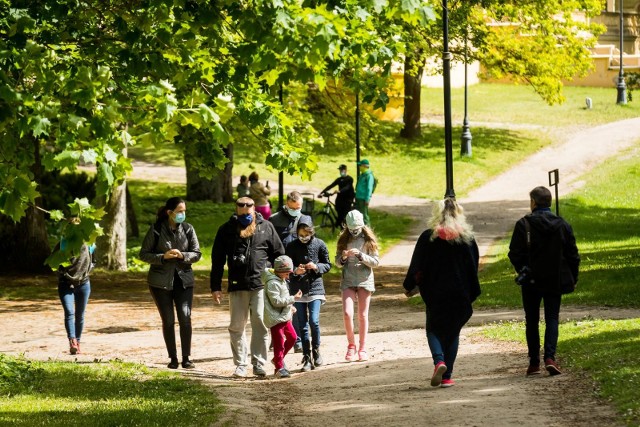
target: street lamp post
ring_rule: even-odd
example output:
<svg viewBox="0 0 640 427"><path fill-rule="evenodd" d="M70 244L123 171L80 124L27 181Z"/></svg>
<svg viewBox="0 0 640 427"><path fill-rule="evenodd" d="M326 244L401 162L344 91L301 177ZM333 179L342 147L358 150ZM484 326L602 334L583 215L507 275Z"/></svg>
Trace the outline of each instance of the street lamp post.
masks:
<svg viewBox="0 0 640 427"><path fill-rule="evenodd" d="M445 197L451 197L455 198L455 194L453 182L453 166L452 143L451 97L451 78L450 74L451 54L449 51L448 30L448 11L447 0L442 0L443 10L443 73L444 95L445 140L446 185Z"/></svg>
<svg viewBox="0 0 640 427"><path fill-rule="evenodd" d="M623 42L624 38L623 29L623 0L619 0L619 16L620 22L619 29L620 27L619 42L619 52L620 56L619 61L619 73L617 87L617 104L622 105L627 104L626 93L626 85L624 77L623 64Z"/></svg>
<svg viewBox="0 0 640 427"><path fill-rule="evenodd" d="M284 205L284 175L283 171L279 171L278 176L278 210L282 209ZM280 83L279 96L279 101L282 106L284 104L283 99L283 87Z"/></svg>
<svg viewBox="0 0 640 427"><path fill-rule="evenodd" d="M468 45L468 27L465 30L464 59L464 115L461 139L461 156L472 157L472 147L471 143L472 139L472 135L470 130L468 116L468 57L467 53Z"/></svg>

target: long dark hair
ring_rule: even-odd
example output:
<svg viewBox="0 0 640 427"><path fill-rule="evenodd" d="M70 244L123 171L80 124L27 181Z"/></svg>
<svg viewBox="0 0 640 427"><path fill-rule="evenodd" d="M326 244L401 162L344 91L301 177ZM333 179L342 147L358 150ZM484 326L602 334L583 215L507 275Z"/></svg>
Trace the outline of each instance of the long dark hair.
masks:
<svg viewBox="0 0 640 427"><path fill-rule="evenodd" d="M172 211L176 209L178 205L186 202L180 197L172 197L167 200L164 206L160 207L157 212L156 217L156 223L161 223L169 219L168 210Z"/></svg>

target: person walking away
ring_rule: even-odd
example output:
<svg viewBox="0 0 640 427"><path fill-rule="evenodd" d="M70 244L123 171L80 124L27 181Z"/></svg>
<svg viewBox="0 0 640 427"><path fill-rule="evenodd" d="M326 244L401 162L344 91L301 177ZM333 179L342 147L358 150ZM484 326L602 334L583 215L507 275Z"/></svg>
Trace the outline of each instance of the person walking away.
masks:
<svg viewBox="0 0 640 427"><path fill-rule="evenodd" d="M353 178L347 174L347 166L343 164L338 167L340 176L335 180L320 193L320 197L325 197L333 187L338 186L338 191L335 202L337 217L337 224L342 228L344 225L344 221L347 214L352 208L354 201L355 193L353 185Z"/></svg>
<svg viewBox="0 0 640 427"><path fill-rule="evenodd" d="M265 288L264 319L265 326L270 328L272 340L274 347L274 355L272 362L275 368L274 377L279 378L286 378L291 375L284 364L284 358L294 345L296 334L291 322L291 318L295 312L294 302L302 296L302 292L298 291L295 295L290 295L287 280L293 269L293 262L288 256L280 256L275 259L273 269L267 268L262 275Z"/></svg>
<svg viewBox="0 0 640 427"><path fill-rule="evenodd" d="M544 366L550 375L559 375L561 371L556 360L556 349L559 335L558 330L561 296L574 291L578 278L580 259L572 228L565 220L551 212L552 194L546 187L540 186L530 191L530 206L532 212L519 220L515 225L510 244L508 256L518 275L516 282L521 285L522 300L525 313L526 337L528 349L529 365L526 372L527 376L540 374L540 340L539 331L540 303L544 303L545 330L543 356Z"/></svg>
<svg viewBox="0 0 640 427"><path fill-rule="evenodd" d="M295 304L297 321L301 334L303 353L301 372L305 372L323 364L323 360L320 351L321 340L320 319L320 308L326 301L324 285L322 275L328 272L331 268L329 253L325 242L316 236L311 219L301 218L297 226L297 240L290 243L285 249L286 253L292 260L296 268L290 278L290 290L292 294L302 291L302 297Z"/></svg>
<svg viewBox="0 0 640 427"><path fill-rule="evenodd" d="M212 265L210 277L210 288L215 303L220 305L222 298L222 280L225 263L228 268L228 286L230 317L229 331L234 363L236 367L233 376L240 378L247 377L247 361L248 351L245 330L248 318L251 324L251 335L250 350L254 376L266 377L264 366L266 361L269 332L264 323L264 287L260 277L265 268L271 267L277 257L284 254L284 247L272 224L255 211L255 203L250 197L237 198L234 215L218 228L212 250Z"/></svg>
<svg viewBox="0 0 640 427"><path fill-rule="evenodd" d="M95 244L89 245L83 244L80 248L77 255L72 255L67 266L60 265L57 272L58 280L58 293L64 312L64 320L69 346L69 351L72 356L81 353L80 342L84 326L85 312L91 291L90 278L90 273L95 265L94 256ZM66 251L67 244L66 239L62 238L56 250Z"/></svg>
<svg viewBox="0 0 640 427"><path fill-rule="evenodd" d="M362 361L368 360L368 354L366 350L366 339L369 325L368 316L371 297L375 289L373 269L379 265L379 257L377 239L372 230L365 225L362 213L356 210L352 210L347 215L345 219L347 227L339 234L335 263L342 271L341 284L344 324L348 342L348 347L345 359L348 363L355 360ZM353 318L354 314L354 303L357 299L358 305L358 319L359 347L356 360L356 350Z"/></svg>
<svg viewBox="0 0 640 427"><path fill-rule="evenodd" d="M200 260L201 256L199 242L193 226L186 222L186 202L179 197L171 197L157 212L156 222L151 226L144 239L138 257L150 265L147 278L149 289L161 317L163 336L170 361L168 366L171 370L179 367L176 347L174 306L178 318L182 357L181 366L185 369L192 369L196 367L190 359L191 352L192 330L191 315L195 282L192 265Z"/></svg>
<svg viewBox="0 0 640 427"><path fill-rule="evenodd" d="M301 218L311 222L311 217L307 215L302 215L302 210L303 198L300 192L296 191L291 191L287 196L285 204L282 209L270 216L269 220L274 226L278 235L282 241L285 248L291 242L297 240L297 225ZM297 316L293 316L292 323L296 332L297 336L294 348L295 353L303 353L301 338L301 332L298 326Z"/></svg>
<svg viewBox="0 0 640 427"><path fill-rule="evenodd" d="M370 168L370 162L366 159L364 159L357 163L360 173L356 186L355 197L355 208L362 213L365 225L370 227L370 221L368 209L371 197L375 188L375 178Z"/></svg>
<svg viewBox="0 0 640 427"><path fill-rule="evenodd" d="M248 197L250 196L249 181L246 175L242 175L240 178L240 181L236 188L237 194L237 198L244 197Z"/></svg>
<svg viewBox="0 0 640 427"><path fill-rule="evenodd" d="M478 276L479 251L471 228L467 223L462 207L456 203L454 198L449 197L434 204L433 214L428 224L428 229L422 233L417 242L412 257L403 285L408 296L412 294L414 289L418 288L426 309L426 334L434 365L434 369L431 379L431 386L450 387L454 385L452 375L458 349L460 331L472 315L472 304L481 293Z"/></svg>
<svg viewBox="0 0 640 427"><path fill-rule="evenodd" d="M250 187L249 188L249 197L255 202L255 211L261 214L264 220L269 220L271 213L271 206L267 197L270 195L271 191L267 182L266 186L259 182L259 175L254 171L249 176Z"/></svg>

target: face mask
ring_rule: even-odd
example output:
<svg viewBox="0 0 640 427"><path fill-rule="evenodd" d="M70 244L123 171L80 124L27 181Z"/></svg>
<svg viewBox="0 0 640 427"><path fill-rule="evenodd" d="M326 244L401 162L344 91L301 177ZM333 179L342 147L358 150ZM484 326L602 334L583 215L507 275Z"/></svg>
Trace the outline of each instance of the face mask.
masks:
<svg viewBox="0 0 640 427"><path fill-rule="evenodd" d="M252 223L253 219L253 218L252 214L241 214L243 215L238 215L238 220L242 226L247 226Z"/></svg>
<svg viewBox="0 0 640 427"><path fill-rule="evenodd" d="M179 224L184 222L186 218L186 214L185 212L175 213L174 221Z"/></svg>
<svg viewBox="0 0 640 427"><path fill-rule="evenodd" d="M293 209L286 207L288 208L286 208L289 215L293 217L297 217L301 215L301 209Z"/></svg>
<svg viewBox="0 0 640 427"><path fill-rule="evenodd" d="M299 241L303 243L308 243L311 239L312 236L309 235L309 236L302 237L304 236L298 236Z"/></svg>
<svg viewBox="0 0 640 427"><path fill-rule="evenodd" d="M359 227L354 229L349 228L349 232L350 232L352 236L356 237L360 235L362 233L362 229L363 228Z"/></svg>
<svg viewBox="0 0 640 427"><path fill-rule="evenodd" d="M341 171L340 174L341 177L345 177L347 175L346 171Z"/></svg>
<svg viewBox="0 0 640 427"><path fill-rule="evenodd" d="M88 248L90 254L93 254L95 250L96 246L95 242L94 244L91 244Z"/></svg>

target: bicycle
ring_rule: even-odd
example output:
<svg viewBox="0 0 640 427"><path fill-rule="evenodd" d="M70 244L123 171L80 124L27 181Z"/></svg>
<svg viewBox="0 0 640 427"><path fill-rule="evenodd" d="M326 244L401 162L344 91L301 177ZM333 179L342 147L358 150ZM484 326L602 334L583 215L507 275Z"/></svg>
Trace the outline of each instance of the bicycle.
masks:
<svg viewBox="0 0 640 427"><path fill-rule="evenodd" d="M327 201L321 210L317 212L315 216L316 218L315 222L319 227L324 228L331 227L332 232L340 226L337 221L338 217L335 205L331 200L331 197L336 194L336 192L330 193L323 193L318 194L318 197L326 197Z"/></svg>

